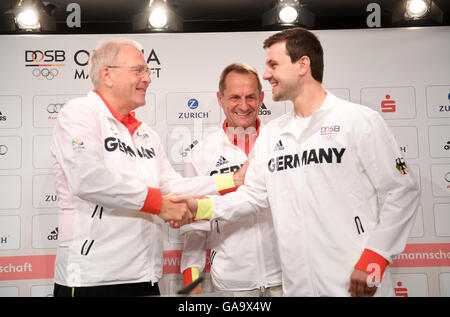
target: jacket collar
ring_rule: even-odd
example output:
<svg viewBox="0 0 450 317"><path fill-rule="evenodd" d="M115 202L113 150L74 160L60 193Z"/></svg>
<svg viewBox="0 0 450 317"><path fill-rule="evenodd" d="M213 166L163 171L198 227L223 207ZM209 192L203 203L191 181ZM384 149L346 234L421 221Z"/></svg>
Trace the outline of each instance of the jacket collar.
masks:
<svg viewBox="0 0 450 317"><path fill-rule="evenodd" d="M127 128L131 135L135 134L134 133L143 122L138 121L135 116L135 112L131 112L127 115L123 115L114 109L100 93L95 90L93 90L88 94L94 98L96 98L99 103L103 103L109 111L104 111L108 116L115 119L123 124Z"/></svg>
<svg viewBox="0 0 450 317"><path fill-rule="evenodd" d="M319 122L321 122L324 117L327 116L333 107L336 101L336 97L327 90L327 95L323 103L320 108L313 113L306 129L304 130L308 130ZM289 134L293 135L296 139L300 139L300 132L298 129L295 118L296 116L295 109L292 109L283 119L278 122L278 127L279 125L282 134Z"/></svg>
<svg viewBox="0 0 450 317"><path fill-rule="evenodd" d="M238 147L243 151L245 152L248 157L250 151L251 153L250 148L253 148L254 144L255 143L260 131L261 123L259 118L257 118L256 121L256 133L251 135L249 135L248 139L244 141L238 139L237 135L231 135L227 129L228 123L226 119L225 119L223 124L222 127L224 137L232 144L237 147Z"/></svg>
<svg viewBox="0 0 450 317"><path fill-rule="evenodd" d="M228 124L227 120L225 119L222 126L223 130L228 137L234 137L230 135L227 130ZM256 135L259 136L260 129L261 123L259 118L256 118Z"/></svg>

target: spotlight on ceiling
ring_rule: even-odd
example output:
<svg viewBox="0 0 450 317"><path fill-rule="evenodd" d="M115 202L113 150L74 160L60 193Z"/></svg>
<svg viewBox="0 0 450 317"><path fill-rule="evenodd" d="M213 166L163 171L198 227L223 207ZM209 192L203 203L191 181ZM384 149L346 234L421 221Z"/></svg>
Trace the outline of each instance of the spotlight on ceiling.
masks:
<svg viewBox="0 0 450 317"><path fill-rule="evenodd" d="M14 24L10 30L15 31L19 30L28 32L53 31L56 29L56 21L52 15L56 7L56 6L48 2L45 2L45 6L40 0L19 0L16 6L10 10L6 11L2 19L9 16L13 18Z"/></svg>
<svg viewBox="0 0 450 317"><path fill-rule="evenodd" d="M426 2L428 1L422 0L408 0L406 4L406 14L413 18L420 18L426 14L429 8L429 3Z"/></svg>
<svg viewBox="0 0 450 317"><path fill-rule="evenodd" d="M167 0L149 0L149 7L142 12L132 17L132 23L134 31L173 31L177 32L182 31L182 18L176 14L174 12L171 7L167 4Z"/></svg>
<svg viewBox="0 0 450 317"><path fill-rule="evenodd" d="M279 17L283 24L284 23L294 23L298 16L298 8L294 7L290 5L286 5L282 7L279 12Z"/></svg>
<svg viewBox="0 0 450 317"><path fill-rule="evenodd" d="M314 26L315 16L312 12L304 8L299 2L299 0L279 0L272 9L269 10L264 13L262 19L262 26L287 26L300 25L312 27Z"/></svg>
<svg viewBox="0 0 450 317"><path fill-rule="evenodd" d="M167 15L165 8L161 7L154 7L151 11L150 15L149 16L149 22L152 27L156 29L160 29L164 28L167 24L168 20Z"/></svg>
<svg viewBox="0 0 450 317"><path fill-rule="evenodd" d="M435 1L431 0L402 0L398 5L393 12L392 17L392 22L396 23L400 21L413 21L432 22L443 23L443 13L441 9L436 5Z"/></svg>
<svg viewBox="0 0 450 317"><path fill-rule="evenodd" d="M24 8L17 13L16 17L16 21L18 28L29 31L40 29L41 26L40 26L38 14L36 9L31 7L27 7L29 8Z"/></svg>

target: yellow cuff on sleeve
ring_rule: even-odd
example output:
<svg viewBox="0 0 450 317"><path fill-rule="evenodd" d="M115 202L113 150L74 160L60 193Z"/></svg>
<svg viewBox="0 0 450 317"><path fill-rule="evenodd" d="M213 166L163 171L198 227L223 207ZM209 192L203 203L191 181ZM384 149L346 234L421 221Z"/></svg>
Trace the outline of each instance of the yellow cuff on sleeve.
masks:
<svg viewBox="0 0 450 317"><path fill-rule="evenodd" d="M184 269L183 276L184 286L186 286L190 284L196 280L200 277L200 271L199 269L195 267L192 267L185 270Z"/></svg>
<svg viewBox="0 0 450 317"><path fill-rule="evenodd" d="M235 191L237 188L234 182L234 173L226 173L222 174L219 174L215 176L215 181L217 190L221 195L225 195L227 193Z"/></svg>
<svg viewBox="0 0 450 317"><path fill-rule="evenodd" d="M213 213L213 203L212 199L208 198L204 198L202 199L198 199L197 202L198 204L197 211L195 219L196 221L201 220L208 220L212 217Z"/></svg>

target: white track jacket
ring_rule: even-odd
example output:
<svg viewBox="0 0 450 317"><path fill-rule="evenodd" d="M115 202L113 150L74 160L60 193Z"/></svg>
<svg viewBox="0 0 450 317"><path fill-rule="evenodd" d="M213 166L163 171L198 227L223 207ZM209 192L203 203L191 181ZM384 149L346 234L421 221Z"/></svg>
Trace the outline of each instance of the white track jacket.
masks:
<svg viewBox="0 0 450 317"><path fill-rule="evenodd" d="M159 217L149 213L140 212L147 195L147 187L160 188L163 195L171 193L197 195L217 193L214 177L201 177L194 179L184 179L173 170L163 150L159 136L143 122L132 135L122 123L115 119L100 96L92 90L86 97L69 100L59 114L53 134L51 149L53 160L56 187L59 199L59 242L55 266L55 283L71 287L143 282L156 282L162 277L163 251L163 221Z"/></svg>
<svg viewBox="0 0 450 317"><path fill-rule="evenodd" d="M369 249L391 262L394 256L402 252L405 246L419 202L419 192L418 183L407 169L393 135L379 114L369 108L342 100L327 91L327 97L320 109L313 114L305 130L300 134L295 118L295 112L290 112L268 123L261 131L254 148L255 156L248 169L245 182L237 191L221 197L213 196L213 219L236 220L270 205L279 246L282 268L284 296L348 296L350 276L364 249ZM393 287L388 269L386 269L381 285L375 295L380 296L393 295Z"/></svg>
<svg viewBox="0 0 450 317"><path fill-rule="evenodd" d="M184 236L184 248L181 263L181 271L194 266L203 272L206 260L207 240L209 236L211 251L210 259L211 267L210 273L215 289L223 291L238 291L269 287L281 284L281 269L275 234L269 208L236 222L228 222L220 220L195 222L181 227L181 232ZM247 160L246 152L231 143L223 128L210 135L193 148L185 166L185 176L210 175L235 171Z"/></svg>

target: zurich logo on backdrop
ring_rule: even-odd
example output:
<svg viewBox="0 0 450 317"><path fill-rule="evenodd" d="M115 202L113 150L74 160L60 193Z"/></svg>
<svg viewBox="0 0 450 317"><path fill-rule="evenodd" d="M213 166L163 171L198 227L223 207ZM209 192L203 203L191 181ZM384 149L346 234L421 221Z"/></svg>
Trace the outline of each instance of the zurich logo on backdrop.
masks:
<svg viewBox="0 0 450 317"><path fill-rule="evenodd" d="M193 98L192 98L187 101L187 103L188 107L192 110L196 109L199 105L199 103L197 99Z"/></svg>
<svg viewBox="0 0 450 317"><path fill-rule="evenodd" d="M204 119L208 118L209 114L208 112L196 111L190 111L188 112L179 112L178 115L178 119ZM191 98L187 100L186 104L190 110L200 110L198 109L200 105L198 99L195 98Z"/></svg>

